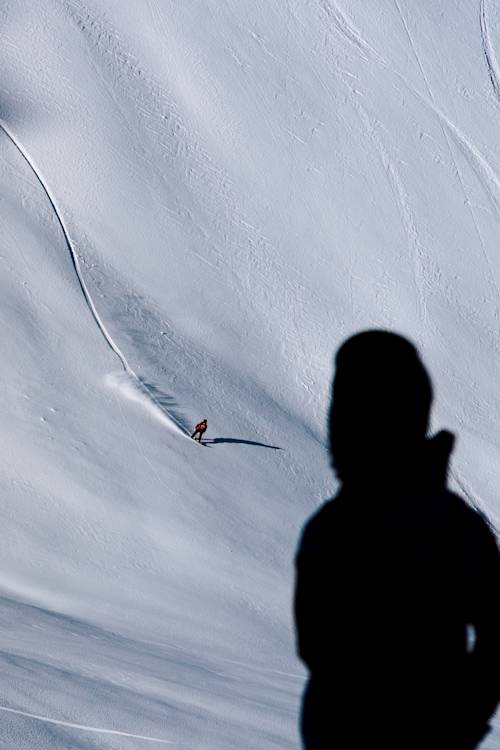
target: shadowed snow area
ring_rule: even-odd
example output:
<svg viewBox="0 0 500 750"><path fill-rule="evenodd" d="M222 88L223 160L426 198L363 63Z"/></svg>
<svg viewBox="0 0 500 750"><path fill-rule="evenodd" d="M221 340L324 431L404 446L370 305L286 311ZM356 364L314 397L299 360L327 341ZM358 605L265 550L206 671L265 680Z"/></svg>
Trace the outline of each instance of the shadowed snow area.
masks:
<svg viewBox="0 0 500 750"><path fill-rule="evenodd" d="M294 551L302 522L336 488L325 449L325 422L333 351L346 336L365 327L391 327L415 340L436 384L435 426L458 431L452 480L498 523L500 519L498 488L500 237L500 10L493 0L447 2L395 0L228 1L20 0L1 6L2 44L0 48L0 311L2 322L0 464L1 495L0 594L1 669L0 744L19 750L104 750L167 746L200 750L299 748L297 714L305 673L295 657L291 610ZM186 438L196 422L207 417L206 451ZM481 746L492 750L500 744L499 726Z"/></svg>

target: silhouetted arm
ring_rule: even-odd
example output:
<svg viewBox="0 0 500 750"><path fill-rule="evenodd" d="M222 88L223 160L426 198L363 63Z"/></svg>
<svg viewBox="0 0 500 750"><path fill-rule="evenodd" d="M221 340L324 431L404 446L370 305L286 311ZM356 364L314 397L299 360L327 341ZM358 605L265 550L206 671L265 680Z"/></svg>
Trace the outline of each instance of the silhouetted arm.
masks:
<svg viewBox="0 0 500 750"><path fill-rule="evenodd" d="M296 647L298 656L311 671L314 663L314 650L313 646L315 639L314 627L315 623L315 608L314 604L315 594L314 589L315 583L314 556L311 552L310 533L305 528L295 560L295 571L294 612L296 631Z"/></svg>
<svg viewBox="0 0 500 750"><path fill-rule="evenodd" d="M475 642L473 650L469 657L468 671L472 714L472 730L484 728L496 708L500 698L500 555L496 541L492 533L484 527L479 538L474 543L474 558L470 583L470 622L475 632Z"/></svg>
<svg viewBox="0 0 500 750"><path fill-rule="evenodd" d="M296 648L297 654L301 660L307 664L306 655L306 640L307 620L306 616L307 610L306 578L304 574L304 567L299 548L295 561L295 584L293 605L296 637Z"/></svg>

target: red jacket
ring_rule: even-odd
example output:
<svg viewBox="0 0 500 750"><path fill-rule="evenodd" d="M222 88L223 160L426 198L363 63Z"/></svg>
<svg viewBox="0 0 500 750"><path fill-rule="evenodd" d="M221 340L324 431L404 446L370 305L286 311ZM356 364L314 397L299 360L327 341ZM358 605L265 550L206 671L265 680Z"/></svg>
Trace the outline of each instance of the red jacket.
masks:
<svg viewBox="0 0 500 750"><path fill-rule="evenodd" d="M203 433L207 429L207 425L205 422L201 422L196 425L195 430Z"/></svg>

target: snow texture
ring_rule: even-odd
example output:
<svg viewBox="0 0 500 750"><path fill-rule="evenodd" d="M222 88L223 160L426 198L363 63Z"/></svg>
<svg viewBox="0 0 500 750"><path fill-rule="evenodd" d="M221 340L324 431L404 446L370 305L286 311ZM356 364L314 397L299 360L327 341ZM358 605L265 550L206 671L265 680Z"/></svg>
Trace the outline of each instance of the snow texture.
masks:
<svg viewBox="0 0 500 750"><path fill-rule="evenodd" d="M196 1L130 0L6 0L0 8L0 152L1 480L0 610L2 683L0 745L18 750L125 750L160 745L197 750L299 748L297 717L305 673L294 655L292 616L293 556L302 522L336 488L325 447L325 420L334 351L345 337L365 327L387 326L413 338L433 376L436 394L434 425L458 432L452 482L498 524L500 517L498 494L500 230L500 8L491 0L380 0ZM206 451L185 437L204 416L208 419ZM500 744L499 724L481 747L492 750Z"/></svg>

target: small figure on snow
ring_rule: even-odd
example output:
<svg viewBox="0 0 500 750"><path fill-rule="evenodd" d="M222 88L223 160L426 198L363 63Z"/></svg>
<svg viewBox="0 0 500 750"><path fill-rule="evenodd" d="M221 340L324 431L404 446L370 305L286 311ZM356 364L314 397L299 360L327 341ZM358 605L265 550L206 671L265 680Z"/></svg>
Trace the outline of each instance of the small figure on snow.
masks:
<svg viewBox="0 0 500 750"><path fill-rule="evenodd" d="M201 440L203 435L207 429L207 419L205 419L196 425L195 430L191 436L191 438L196 440L197 439L201 444ZM199 436L198 438L195 436Z"/></svg>

